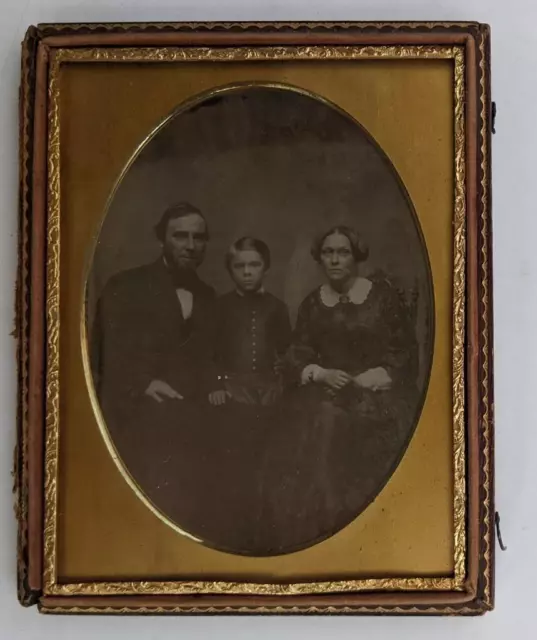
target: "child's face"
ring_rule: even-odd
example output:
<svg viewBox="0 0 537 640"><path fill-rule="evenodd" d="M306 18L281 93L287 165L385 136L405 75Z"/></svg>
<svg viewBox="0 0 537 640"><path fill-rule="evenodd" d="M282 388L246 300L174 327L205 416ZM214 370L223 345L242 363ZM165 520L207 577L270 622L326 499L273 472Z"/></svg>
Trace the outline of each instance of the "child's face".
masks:
<svg viewBox="0 0 537 640"><path fill-rule="evenodd" d="M235 253L230 263L230 274L237 287L244 292L255 292L261 287L266 270L262 256L256 250L243 250Z"/></svg>

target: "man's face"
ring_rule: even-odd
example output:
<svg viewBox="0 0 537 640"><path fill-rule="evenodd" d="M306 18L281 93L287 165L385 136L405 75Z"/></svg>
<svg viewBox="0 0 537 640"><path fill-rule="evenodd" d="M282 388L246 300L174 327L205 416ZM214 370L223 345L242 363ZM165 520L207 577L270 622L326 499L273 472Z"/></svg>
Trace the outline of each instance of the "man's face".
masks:
<svg viewBox="0 0 537 640"><path fill-rule="evenodd" d="M246 292L254 292L261 288L266 269L262 257L256 250L245 250L241 251L237 251L230 261L230 273L232 278L239 290Z"/></svg>
<svg viewBox="0 0 537 640"><path fill-rule="evenodd" d="M169 263L177 268L196 270L203 261L205 253L207 241L207 235L206 224L202 217L195 213L169 220L163 245L164 256Z"/></svg>

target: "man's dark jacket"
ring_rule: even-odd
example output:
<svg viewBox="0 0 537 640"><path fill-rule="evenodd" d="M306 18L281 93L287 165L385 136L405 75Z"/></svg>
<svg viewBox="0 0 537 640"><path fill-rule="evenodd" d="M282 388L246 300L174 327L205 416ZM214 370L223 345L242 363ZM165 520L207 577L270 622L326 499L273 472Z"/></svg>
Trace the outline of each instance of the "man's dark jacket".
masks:
<svg viewBox="0 0 537 640"><path fill-rule="evenodd" d="M98 302L91 338L91 364L96 390L102 406L123 414L122 407L141 398L152 380L165 381L185 398L200 399L206 396L213 382L214 374L211 369L212 325L214 321L214 290L192 273L186 286L172 275L161 257L157 262L120 273L109 280ZM176 291L179 286L190 289L193 295L192 316L185 321Z"/></svg>

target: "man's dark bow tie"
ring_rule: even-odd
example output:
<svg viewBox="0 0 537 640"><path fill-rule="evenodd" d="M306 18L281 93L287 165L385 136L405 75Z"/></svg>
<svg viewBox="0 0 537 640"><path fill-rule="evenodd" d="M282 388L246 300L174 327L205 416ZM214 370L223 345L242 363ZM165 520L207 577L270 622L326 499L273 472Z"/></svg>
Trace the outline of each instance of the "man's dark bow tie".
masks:
<svg viewBox="0 0 537 640"><path fill-rule="evenodd" d="M175 288L180 288L185 289L193 293L200 290L202 285L196 271L189 269L171 269L170 271Z"/></svg>

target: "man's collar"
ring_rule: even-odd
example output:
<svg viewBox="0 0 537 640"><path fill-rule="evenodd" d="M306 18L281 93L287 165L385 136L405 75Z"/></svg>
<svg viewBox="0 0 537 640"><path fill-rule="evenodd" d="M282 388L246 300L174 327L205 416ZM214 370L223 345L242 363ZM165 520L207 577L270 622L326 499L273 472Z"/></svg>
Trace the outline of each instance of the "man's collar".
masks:
<svg viewBox="0 0 537 640"><path fill-rule="evenodd" d="M200 279L195 269L183 269L175 268L174 265L170 265L163 255L161 264L169 275L176 289L179 288L183 288L193 292L201 289L206 286Z"/></svg>

